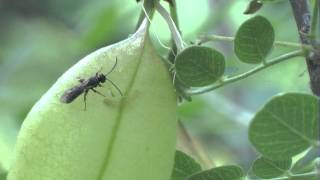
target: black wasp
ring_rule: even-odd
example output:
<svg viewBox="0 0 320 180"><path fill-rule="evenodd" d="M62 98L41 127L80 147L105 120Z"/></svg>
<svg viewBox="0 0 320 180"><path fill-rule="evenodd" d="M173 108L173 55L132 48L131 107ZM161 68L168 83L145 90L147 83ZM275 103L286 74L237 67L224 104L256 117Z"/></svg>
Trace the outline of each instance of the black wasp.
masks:
<svg viewBox="0 0 320 180"><path fill-rule="evenodd" d="M95 89L97 86L102 87L102 82L103 84L106 80L108 81L117 89L121 96L123 96L122 92L121 91L117 86L116 84L115 84L109 79L107 77L115 68L117 64L117 59L116 57L116 61L112 68L107 74L99 73L100 71L98 72L93 76L87 79L79 79L80 84L73 87L65 91L63 95L61 96L60 101L63 103L70 103L83 93L84 93L84 110L86 110L86 97L89 91L90 90L104 97L106 96L104 95Z"/></svg>

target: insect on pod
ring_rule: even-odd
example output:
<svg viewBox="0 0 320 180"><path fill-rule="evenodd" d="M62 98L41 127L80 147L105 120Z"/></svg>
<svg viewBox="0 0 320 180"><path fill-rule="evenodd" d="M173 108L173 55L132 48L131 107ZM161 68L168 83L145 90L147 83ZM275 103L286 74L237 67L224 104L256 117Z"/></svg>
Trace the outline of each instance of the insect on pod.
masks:
<svg viewBox="0 0 320 180"><path fill-rule="evenodd" d="M108 78L107 76L114 70L117 64L117 57L115 63L113 66L110 71L106 74L100 73L100 71L95 74L95 75L87 79L79 79L80 84L73 87L69 89L64 92L60 99L60 102L65 103L70 103L72 102L83 93L84 93L84 110L86 110L86 98L89 91L90 90L104 97L106 96L104 95L95 89L97 87L102 87L102 83L105 83L105 81L109 81L117 90L122 97L123 95L119 87L109 79Z"/></svg>

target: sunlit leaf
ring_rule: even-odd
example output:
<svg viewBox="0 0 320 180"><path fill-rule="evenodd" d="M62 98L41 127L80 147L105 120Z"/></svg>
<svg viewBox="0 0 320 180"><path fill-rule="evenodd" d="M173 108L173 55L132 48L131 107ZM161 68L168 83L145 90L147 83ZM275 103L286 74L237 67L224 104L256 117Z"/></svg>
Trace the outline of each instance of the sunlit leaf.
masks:
<svg viewBox="0 0 320 180"><path fill-rule="evenodd" d="M15 159L8 176L9 180L42 180L47 179L89 180L93 179L106 180L170 180L175 150L176 122L176 98L173 88L172 81L167 69L149 41L146 30L147 30L145 23L137 33L122 42L100 49L85 57L63 74L41 99L37 102L29 113L22 126L19 135L16 148ZM83 95L69 104L61 103L59 99L64 92L71 87L79 84L77 77L86 78L93 76L96 72L107 73L114 64L117 57L119 65L107 76L124 92L124 97L111 97L108 92L115 91L113 86L106 82L103 87L97 87L98 91L106 95L107 99L90 91L87 98L87 110L83 111Z"/></svg>
<svg viewBox="0 0 320 180"><path fill-rule="evenodd" d="M291 166L292 161L291 160L283 160L273 161L268 159L264 157L260 157L253 163L252 170L255 175L259 177L268 179L277 177L282 175L288 171Z"/></svg>
<svg viewBox="0 0 320 180"><path fill-rule="evenodd" d="M273 159L289 159L293 156L298 154L305 150L311 146L316 145L316 141L318 137L318 108L317 99L312 95L297 93L289 93L277 96L271 99L254 117L249 128L249 137L251 142L258 151L268 158Z"/></svg>
<svg viewBox="0 0 320 180"><path fill-rule="evenodd" d="M197 172L201 171L201 168L199 164L192 158L186 154L181 151L176 151L175 158L175 163L172 174L171 180L184 180L189 176Z"/></svg>
<svg viewBox="0 0 320 180"><path fill-rule="evenodd" d="M208 85L213 83L219 79L223 75L225 68L225 63L224 56L219 52L211 48L207 47L196 46L192 46L185 49L180 53L176 56L175 64L177 76L182 82L189 86L195 87L199 87Z"/></svg>
<svg viewBox="0 0 320 180"><path fill-rule="evenodd" d="M270 22L265 18L261 16L255 16L242 24L238 30L235 37L234 46L234 51L237 56L242 62L254 64L260 63L264 61L273 46L275 36L273 28Z"/></svg>
<svg viewBox="0 0 320 180"><path fill-rule="evenodd" d="M244 173L242 169L238 166L230 165L228 166L223 166L200 172L191 176L185 180L238 180L244 177Z"/></svg>

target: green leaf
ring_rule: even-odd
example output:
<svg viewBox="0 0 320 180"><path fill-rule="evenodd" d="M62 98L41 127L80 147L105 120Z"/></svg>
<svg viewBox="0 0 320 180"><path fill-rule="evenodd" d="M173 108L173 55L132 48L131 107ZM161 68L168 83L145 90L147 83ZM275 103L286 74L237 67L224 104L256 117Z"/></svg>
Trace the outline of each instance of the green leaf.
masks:
<svg viewBox="0 0 320 180"><path fill-rule="evenodd" d="M15 153L15 159L8 176L9 180L42 180L47 179L91 180L166 180L170 179L174 161L176 130L176 117L177 105L171 77L163 62L154 49L148 37L147 26L144 22L139 31L125 40L107 47L98 50L87 56L72 67L58 79L56 83L50 88L34 106L26 118L21 128L17 142ZM117 56L118 64L108 78L114 82L121 89L124 94L123 98L112 97L108 92L116 90L107 82L101 87L97 87L98 91L106 95L107 99L90 91L87 97L87 111L83 110L84 104L82 95L69 104L60 103L60 97L66 90L79 84L77 77L86 78L93 76L96 72L107 73L114 64Z"/></svg>
<svg viewBox="0 0 320 180"><path fill-rule="evenodd" d="M264 157L259 157L261 158L256 159L254 163L253 162L252 170L255 175L259 177L267 179L274 178L280 176L284 174L290 169L292 161L291 159L289 160L278 160L276 161L270 160Z"/></svg>
<svg viewBox="0 0 320 180"><path fill-rule="evenodd" d="M184 180L189 176L197 172L201 171L201 166L192 158L183 152L181 151L176 151L175 157L175 161L174 168L172 174L171 180Z"/></svg>
<svg viewBox="0 0 320 180"><path fill-rule="evenodd" d="M249 136L250 140L257 150L266 157L274 160L279 159L289 159L293 156L302 152L311 146L316 146L316 142L318 135L318 108L317 99L312 95L297 93L289 93L277 96L273 98L256 114L249 127Z"/></svg>
<svg viewBox="0 0 320 180"><path fill-rule="evenodd" d="M180 53L176 56L175 65L177 76L180 80L188 86L194 87L198 87L205 86L211 84L215 82L223 75L225 68L225 63L224 56L219 52L211 48L207 47L196 46L192 46L185 49Z"/></svg>
<svg viewBox="0 0 320 180"><path fill-rule="evenodd" d="M242 24L238 30L235 37L234 45L234 49L235 53L239 59L243 62L247 63L256 64L263 62L272 48L275 39L274 30L270 22L265 18L261 16L256 16L251 18Z"/></svg>
<svg viewBox="0 0 320 180"><path fill-rule="evenodd" d="M200 172L191 176L185 180L237 180L242 178L243 176L244 178L244 173L242 169L238 166L231 165L227 166L223 166Z"/></svg>

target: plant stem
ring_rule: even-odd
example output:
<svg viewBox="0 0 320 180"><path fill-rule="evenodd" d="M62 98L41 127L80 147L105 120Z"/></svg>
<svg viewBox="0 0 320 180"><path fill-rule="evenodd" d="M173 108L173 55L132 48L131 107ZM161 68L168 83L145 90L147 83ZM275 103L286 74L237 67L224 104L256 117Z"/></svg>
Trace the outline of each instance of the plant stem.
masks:
<svg viewBox="0 0 320 180"><path fill-rule="evenodd" d="M177 147L182 150L186 149L187 151L191 152L192 155L196 156L196 157L199 162L203 167L203 168L208 169L213 168L215 165L211 161L208 154L205 151L203 147L199 141L193 136L190 133L186 127L181 120L178 120L178 142Z"/></svg>
<svg viewBox="0 0 320 180"><path fill-rule="evenodd" d="M290 0L290 2L295 19L298 29L300 39L302 44L312 45L312 41L310 41L310 37L306 36L310 33L310 27L313 23L311 25L310 18L310 14L309 5L307 0ZM310 87L314 95L318 96L318 105L320 109L320 77L319 79L320 73L320 55L316 53L313 54L313 56L310 52L305 54L305 60L307 65L310 81ZM318 120L319 125L318 126L318 133L320 130L320 111L319 109L318 115L319 119ZM315 46L316 52L319 51L319 47ZM319 7L319 1L318 3L318 9ZM314 22L314 18L313 16L313 20ZM320 137L318 137L319 141Z"/></svg>
<svg viewBox="0 0 320 180"><path fill-rule="evenodd" d="M224 36L214 35L207 35L205 36L201 36L200 38L200 42L198 43L205 43L211 41L218 41L233 42L235 38L233 37ZM313 50L312 46L308 45L303 45L305 44L291 42L281 41L275 41L274 45L277 46L291 47L296 48L300 48L308 50Z"/></svg>
<svg viewBox="0 0 320 180"><path fill-rule="evenodd" d="M154 3L156 3L152 0L146 0L148 1L144 1L142 6L143 6L144 9L141 10L138 21L136 26L136 30L138 30L140 26L146 17L150 20L152 19L154 12Z"/></svg>
<svg viewBox="0 0 320 180"><path fill-rule="evenodd" d="M176 25L177 29L181 36L181 32L179 24L178 16L177 12L177 8L176 1L174 0L170 0L172 1L168 1L170 5L170 14L175 25ZM175 57L177 53L177 47L174 40L172 39L174 38L171 38L172 50L173 51L170 51L168 58L172 63L174 63Z"/></svg>
<svg viewBox="0 0 320 180"><path fill-rule="evenodd" d="M310 164L312 164L314 160L318 157L319 157L320 153L320 151L319 147L312 147L306 154L295 163L291 169L291 172L300 172L306 167Z"/></svg>
<svg viewBox="0 0 320 180"><path fill-rule="evenodd" d="M170 15L162 5L158 2L156 2L156 9L165 20L167 23L172 34L173 39L177 47L177 51L179 52L183 50L184 48L184 43L180 34L177 27L176 26Z"/></svg>
<svg viewBox="0 0 320 180"><path fill-rule="evenodd" d="M178 16L177 13L176 2L175 0L171 0L170 9L170 14L172 18L172 19L176 26L178 31L181 33L179 26Z"/></svg>
<svg viewBox="0 0 320 180"><path fill-rule="evenodd" d="M315 42L317 34L317 27L319 12L318 13L319 8L318 10L319 6L319 0L315 0L313 11L313 13L311 25L311 29L310 36L312 44L314 42Z"/></svg>
<svg viewBox="0 0 320 180"><path fill-rule="evenodd" d="M219 84L202 88L198 89L190 90L186 92L189 95L197 95L211 91L224 86L231 83L244 79L258 72L271 66L290 59L294 57L300 56L304 56L305 55L305 51L300 49L300 50L293 51L286 54L281 55L268 61L267 62L256 67L244 73L228 78L222 80Z"/></svg>
<svg viewBox="0 0 320 180"><path fill-rule="evenodd" d="M309 5L307 0L290 0L290 2L295 19L297 25L300 38L302 44L311 45L310 37L309 36L311 24L310 18L310 14ZM310 86L312 91L314 95L319 96L320 96L320 77L319 79L320 73L320 55L316 53L314 53L312 57L310 53L306 53L305 58L309 74L310 80ZM316 49L317 52L320 49Z"/></svg>
<svg viewBox="0 0 320 180"><path fill-rule="evenodd" d="M317 176L318 176L320 175L316 172L310 172L306 173L300 174L295 174L290 176L284 177L272 178L272 180L287 180L295 178L299 179L297 178L303 178L305 179L309 177L311 178Z"/></svg>

